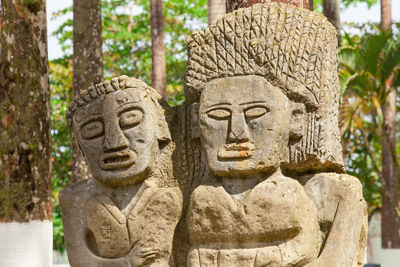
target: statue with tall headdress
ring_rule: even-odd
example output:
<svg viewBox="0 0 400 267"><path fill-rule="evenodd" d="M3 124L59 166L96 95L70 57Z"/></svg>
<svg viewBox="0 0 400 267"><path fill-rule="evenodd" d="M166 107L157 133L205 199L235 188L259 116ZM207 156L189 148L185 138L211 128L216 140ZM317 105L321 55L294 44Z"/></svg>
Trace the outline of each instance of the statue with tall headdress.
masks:
<svg viewBox="0 0 400 267"><path fill-rule="evenodd" d="M193 125L192 134L194 138L199 138L208 170L201 183L191 194L187 218L190 247L187 260L189 266L358 266L362 264L366 230L365 203L360 182L354 177L344 174L338 123L339 89L337 70L337 39L335 30L325 17L308 10L281 3L259 3L226 15L214 25L192 35L188 40L188 64L185 76L185 91L191 105Z"/></svg>

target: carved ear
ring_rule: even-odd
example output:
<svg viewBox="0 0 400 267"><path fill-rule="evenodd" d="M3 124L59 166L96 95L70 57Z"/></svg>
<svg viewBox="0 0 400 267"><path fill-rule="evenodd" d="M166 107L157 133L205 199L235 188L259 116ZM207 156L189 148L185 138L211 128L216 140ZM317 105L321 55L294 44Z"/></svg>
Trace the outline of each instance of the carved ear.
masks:
<svg viewBox="0 0 400 267"><path fill-rule="evenodd" d="M156 135L159 142L169 142L171 139L171 137L169 129L167 122L163 119L160 118L158 121L158 127Z"/></svg>
<svg viewBox="0 0 400 267"><path fill-rule="evenodd" d="M286 89L288 94L289 98L296 99L301 102L308 106L315 107L313 108L318 108L319 104L315 96L302 84L298 82L291 82L287 87L291 89Z"/></svg>
<svg viewBox="0 0 400 267"><path fill-rule="evenodd" d="M200 138L199 119L199 103L195 103L191 104L191 136L193 139L196 138Z"/></svg>
<svg viewBox="0 0 400 267"><path fill-rule="evenodd" d="M76 139L75 141L84 159L86 165L88 165L86 157L78 141Z"/></svg>
<svg viewBox="0 0 400 267"><path fill-rule="evenodd" d="M307 125L306 116L306 109L305 104L292 102L291 105L291 112L290 133L290 140L293 141L300 139L303 137L303 129L304 125Z"/></svg>

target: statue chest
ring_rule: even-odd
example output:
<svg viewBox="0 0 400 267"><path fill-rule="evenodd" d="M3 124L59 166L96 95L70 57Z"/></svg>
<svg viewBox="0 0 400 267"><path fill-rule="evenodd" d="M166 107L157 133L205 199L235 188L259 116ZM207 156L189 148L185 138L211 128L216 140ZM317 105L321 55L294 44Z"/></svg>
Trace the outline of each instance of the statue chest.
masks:
<svg viewBox="0 0 400 267"><path fill-rule="evenodd" d="M268 179L258 184L247 193L243 197L242 201L237 202L234 197L227 193L222 186L217 187L211 186L201 186L195 189L191 197L188 220L191 242L196 243L229 242L278 242L292 238L298 234L302 228L302 221L305 220L299 217L304 215L304 210L300 211L297 208L302 205L309 211L307 215L316 218L316 212L315 208L310 208L313 204L306 194L303 187L296 181L290 178L282 176Z"/></svg>

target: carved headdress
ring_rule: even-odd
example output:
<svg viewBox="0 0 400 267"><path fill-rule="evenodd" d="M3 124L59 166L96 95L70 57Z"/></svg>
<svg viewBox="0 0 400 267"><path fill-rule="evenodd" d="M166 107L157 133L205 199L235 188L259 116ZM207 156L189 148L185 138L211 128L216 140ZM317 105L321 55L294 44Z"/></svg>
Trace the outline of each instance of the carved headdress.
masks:
<svg viewBox="0 0 400 267"><path fill-rule="evenodd" d="M281 3L258 4L227 14L215 24L200 32L196 32L187 40L188 52L188 64L185 76L185 93L191 103L197 102L206 83L214 79L233 76L254 75L262 76L275 86L280 87L291 100L305 104L307 108L307 114L308 124L305 128L303 137L298 143L290 145L290 167L300 171L343 171L343 163L338 122L339 88L337 69L337 40L335 28L330 24L324 16L308 10Z"/></svg>

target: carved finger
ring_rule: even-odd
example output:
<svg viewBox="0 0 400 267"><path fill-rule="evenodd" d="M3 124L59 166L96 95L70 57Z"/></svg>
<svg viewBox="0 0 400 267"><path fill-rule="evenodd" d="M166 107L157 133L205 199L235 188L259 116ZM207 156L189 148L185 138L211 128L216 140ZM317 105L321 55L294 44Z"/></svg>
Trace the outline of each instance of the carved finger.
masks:
<svg viewBox="0 0 400 267"><path fill-rule="evenodd" d="M155 252L146 252L148 253L143 253L142 252L141 257L145 258L149 256L154 255L156 256L158 254Z"/></svg>
<svg viewBox="0 0 400 267"><path fill-rule="evenodd" d="M146 264L155 259L156 257L156 255L155 254L151 254L143 258L143 263Z"/></svg>
<svg viewBox="0 0 400 267"><path fill-rule="evenodd" d="M157 249L149 248L141 248L140 251L141 254L146 253L152 252L155 253L157 252Z"/></svg>

